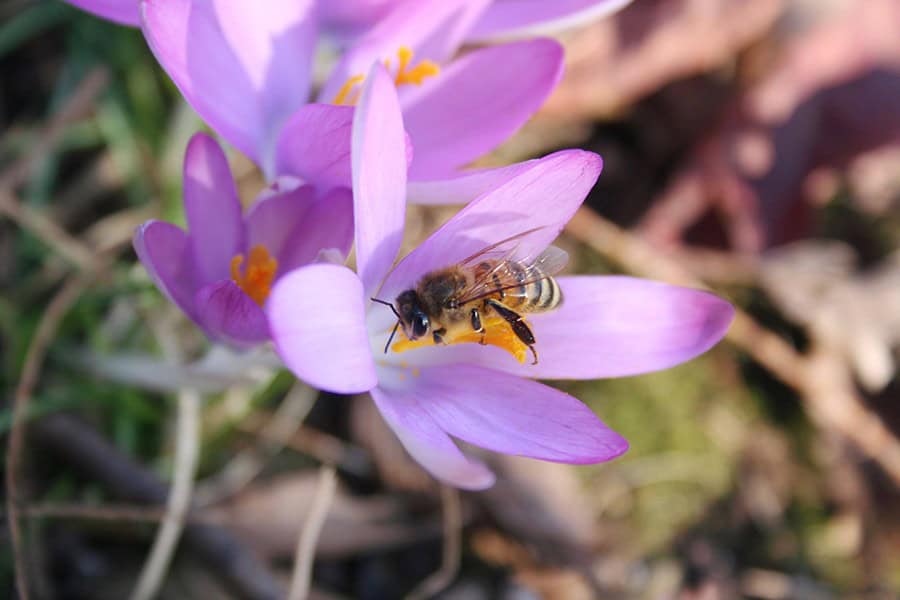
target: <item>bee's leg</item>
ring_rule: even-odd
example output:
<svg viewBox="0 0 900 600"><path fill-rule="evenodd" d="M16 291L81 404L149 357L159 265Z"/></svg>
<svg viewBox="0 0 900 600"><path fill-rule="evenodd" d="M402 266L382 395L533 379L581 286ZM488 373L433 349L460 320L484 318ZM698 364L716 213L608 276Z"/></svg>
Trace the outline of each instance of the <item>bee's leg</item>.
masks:
<svg viewBox="0 0 900 600"><path fill-rule="evenodd" d="M444 341L443 337L446 332L446 328L441 328L437 330L432 331L433 341L435 345L443 345Z"/></svg>
<svg viewBox="0 0 900 600"><path fill-rule="evenodd" d="M485 338L486 332L483 326L481 319L480 312L478 308L473 308L470 313L470 318L472 329L477 333L481 333L481 338L479 342L481 345L485 345Z"/></svg>
<svg viewBox="0 0 900 600"><path fill-rule="evenodd" d="M533 364L538 364L538 358L534 347L535 339L531 330L524 320L519 314L493 299L489 299L485 304L494 310L505 320L509 323L513 331L520 340L528 346L534 358Z"/></svg>

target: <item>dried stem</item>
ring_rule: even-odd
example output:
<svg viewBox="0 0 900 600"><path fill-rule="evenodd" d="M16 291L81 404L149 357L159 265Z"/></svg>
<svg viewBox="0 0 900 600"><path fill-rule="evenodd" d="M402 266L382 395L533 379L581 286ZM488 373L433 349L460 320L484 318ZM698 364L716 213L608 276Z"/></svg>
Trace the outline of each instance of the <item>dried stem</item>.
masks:
<svg viewBox="0 0 900 600"><path fill-rule="evenodd" d="M280 452L289 442L312 408L318 393L316 390L298 381L291 389L279 407L259 432L262 442L259 447L250 448L236 455L221 472L214 477L199 484L195 496L197 506L208 506L234 494L251 482L263 469L267 461Z"/></svg>
<svg viewBox="0 0 900 600"><path fill-rule="evenodd" d="M317 488L311 504L309 514L300 535L298 542L292 579L288 596L288 600L305 600L309 595L315 551L319 536L324 525L336 488L336 472L334 466L324 465L320 469Z"/></svg>
<svg viewBox="0 0 900 600"><path fill-rule="evenodd" d="M14 190L25 181L34 168L58 141L68 125L88 114L93 108L95 98L105 86L108 79L106 69L98 68L85 77L61 110L54 115L46 127L41 131L35 144L31 146L27 154L9 166L0 176L0 211L45 242L62 257L71 261L81 269L90 269L94 264L94 253L90 247L69 234L51 219L21 204L14 196Z"/></svg>
<svg viewBox="0 0 900 600"><path fill-rule="evenodd" d="M449 586L455 578L459 570L461 555L462 518L460 497L458 490L442 483L441 488L441 495L443 514L443 527L444 531L442 563L439 569L424 580L411 592L406 596L406 600L424 600L438 594Z"/></svg>
<svg viewBox="0 0 900 600"><path fill-rule="evenodd" d="M85 272L68 280L52 300L43 314L27 352L21 376L15 392L6 464L7 509L15 567L16 582L20 598L27 600L28 596L26 569L22 561L22 534L19 524L19 507L21 500L18 485L18 479L22 466L22 458L25 442L24 419L48 348L62 319L93 278L92 273Z"/></svg>
<svg viewBox="0 0 900 600"><path fill-rule="evenodd" d="M178 398L177 425L174 474L172 487L167 503L166 514L135 588L131 596L132 600L149 600L158 594L183 529L189 511L199 451L199 437L201 398L196 391L188 389L179 393Z"/></svg>
<svg viewBox="0 0 900 600"><path fill-rule="evenodd" d="M50 414L33 423L31 429L33 439L62 462L67 464L83 476L103 486L111 496L127 502L153 505L148 511L157 511L169 496L169 489L153 472L125 455L93 429L75 418L62 414ZM185 529L183 540L187 550L200 558L212 572L220 576L235 595L246 600L276 600L284 597L284 589L253 551L223 527L205 522L202 515Z"/></svg>
<svg viewBox="0 0 900 600"><path fill-rule="evenodd" d="M815 330L810 332L813 339L812 351L803 356L785 340L759 324L747 313L738 308L726 338L772 373L776 377L797 391L811 420L821 427L838 433L850 441L866 456L878 464L900 487L900 443L878 416L863 405L846 365ZM647 243L604 219L588 208L582 207L567 226L568 233L598 252L618 263L630 272L692 287L704 287L696 276L675 260L663 255Z"/></svg>

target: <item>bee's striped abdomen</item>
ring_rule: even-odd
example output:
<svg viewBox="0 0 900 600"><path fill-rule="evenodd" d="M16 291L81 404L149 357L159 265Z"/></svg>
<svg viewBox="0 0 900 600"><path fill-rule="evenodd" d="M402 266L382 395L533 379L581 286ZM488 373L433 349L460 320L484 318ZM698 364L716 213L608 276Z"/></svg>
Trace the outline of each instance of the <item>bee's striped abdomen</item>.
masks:
<svg viewBox="0 0 900 600"><path fill-rule="evenodd" d="M499 292L494 296L511 309L517 309L523 312L540 312L552 310L559 305L562 299L561 291L556 281L550 276L540 277L540 273L534 266L528 269L514 262L510 262L505 265L507 271L519 282L518 286L508 287L504 295Z"/></svg>

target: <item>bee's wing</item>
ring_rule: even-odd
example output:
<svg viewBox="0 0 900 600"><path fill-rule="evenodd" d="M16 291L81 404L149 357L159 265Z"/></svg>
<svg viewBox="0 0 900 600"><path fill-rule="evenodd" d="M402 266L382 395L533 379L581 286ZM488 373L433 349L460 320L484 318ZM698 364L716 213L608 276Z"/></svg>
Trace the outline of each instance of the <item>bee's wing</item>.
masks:
<svg viewBox="0 0 900 600"><path fill-rule="evenodd" d="M481 260L506 260L512 257L517 249L521 240L534 233L545 229L545 227L537 227L517 234L483 248L477 252L457 263L462 266L471 266Z"/></svg>
<svg viewBox="0 0 900 600"><path fill-rule="evenodd" d="M527 293L526 286L557 274L564 268L568 261L568 254L563 250L555 246L550 246L534 259L506 259L498 261L491 270L479 276L459 301L460 304L471 302L503 291L506 296L519 296Z"/></svg>

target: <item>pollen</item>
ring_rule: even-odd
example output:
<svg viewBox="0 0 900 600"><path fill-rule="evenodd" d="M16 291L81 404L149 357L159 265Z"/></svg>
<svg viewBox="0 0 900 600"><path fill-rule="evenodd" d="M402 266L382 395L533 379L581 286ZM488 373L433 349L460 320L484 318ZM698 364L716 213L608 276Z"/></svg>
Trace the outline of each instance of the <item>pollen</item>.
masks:
<svg viewBox="0 0 900 600"><path fill-rule="evenodd" d="M439 66L431 60L423 60L413 67L409 68L413 58L413 54L412 50L405 46L399 48L397 52L399 63L397 73L395 76L395 83L398 87L405 84L410 84L421 85L428 78L439 74L440 70ZM390 62L388 61L386 65L390 70Z"/></svg>
<svg viewBox="0 0 900 600"><path fill-rule="evenodd" d="M528 355L528 346L518 338L506 321L499 317L494 316L483 320L484 334L469 330L462 330L457 333L452 333L444 336L444 342L448 345L464 343L481 343L498 347L512 354L518 362L524 364ZM398 353L417 348L435 345L431 336L426 336L412 342L404 336L402 331L398 331L397 335L401 338L391 346L391 350Z"/></svg>
<svg viewBox="0 0 900 600"><path fill-rule="evenodd" d="M435 62L428 60L420 61L416 66L411 66L414 54L410 48L403 46L397 49L398 67L394 76L394 82L397 87L409 84L421 85L428 78L439 74L440 68ZM338 105L354 105L359 99L360 91L356 88L364 82L365 76L360 73L349 78L340 89L332 102ZM386 60L384 64L387 69L392 71L391 60Z"/></svg>
<svg viewBox="0 0 900 600"><path fill-rule="evenodd" d="M358 99L359 93L358 91L354 93L352 99L349 98L350 94L354 87L363 82L366 77L362 75L355 75L347 80L340 89L335 97L333 104L340 105L351 104L355 104Z"/></svg>
<svg viewBox="0 0 900 600"><path fill-rule="evenodd" d="M245 256L241 253L231 259L230 268L232 280L252 299L260 306L264 304L268 296L278 268L278 261L271 256L264 245L256 245L249 251L249 258L244 266Z"/></svg>

